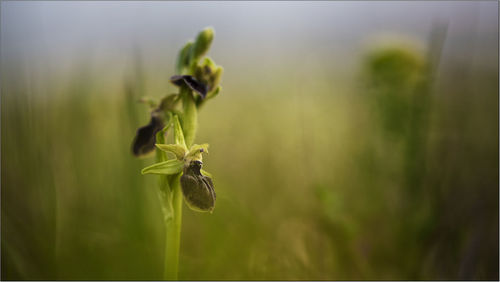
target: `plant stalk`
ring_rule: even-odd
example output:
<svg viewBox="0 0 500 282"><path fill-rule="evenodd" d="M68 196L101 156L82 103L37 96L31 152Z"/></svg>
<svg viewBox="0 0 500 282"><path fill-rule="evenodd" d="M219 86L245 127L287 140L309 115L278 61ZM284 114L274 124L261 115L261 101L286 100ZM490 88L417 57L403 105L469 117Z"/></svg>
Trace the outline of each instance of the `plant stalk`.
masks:
<svg viewBox="0 0 500 282"><path fill-rule="evenodd" d="M182 206L183 196L180 183L180 174L174 176L171 180L170 186L172 190L173 220L166 220L166 234L165 259L164 280L178 280L178 272L180 243L182 219ZM188 148L192 145L196 134L197 124L197 110L195 102L193 99L191 91L184 87L181 87L180 93L183 103L183 112L182 129L186 144Z"/></svg>
<svg viewBox="0 0 500 282"><path fill-rule="evenodd" d="M179 256L180 242L182 218L182 201L183 197L180 185L180 174L174 177L171 187L172 187L172 194L173 216L172 220L166 221L166 234L165 257L164 280L178 280L178 262Z"/></svg>

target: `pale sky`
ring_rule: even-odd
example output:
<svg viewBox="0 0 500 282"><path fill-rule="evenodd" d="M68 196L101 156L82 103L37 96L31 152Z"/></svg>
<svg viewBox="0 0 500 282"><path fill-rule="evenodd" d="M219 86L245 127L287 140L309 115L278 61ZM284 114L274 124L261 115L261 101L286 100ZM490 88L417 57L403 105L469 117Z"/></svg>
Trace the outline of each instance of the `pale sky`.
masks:
<svg viewBox="0 0 500 282"><path fill-rule="evenodd" d="M306 53L312 56L323 57L327 56L347 61L373 36L386 33L403 35L424 40L428 37L432 23L437 20L448 21L449 26L446 52L455 52L460 57L471 40L475 41L476 51L485 52L497 52L498 14L498 1L363 1L275 2L252 1L248 2L193 2L189 1L171 2L154 1L148 2L130 2L122 1L104 2L96 1L78 2L74 1L60 2L1 1L1 34L2 62L14 60L19 57L32 60L43 58L44 62L55 65L73 60L86 52L90 52L95 56L123 56L136 47L151 56L174 54L187 39L192 37L205 26L212 26L216 29L215 56L229 63L237 57L255 61L259 59L271 63L275 60L282 60L284 56L302 56Z"/></svg>

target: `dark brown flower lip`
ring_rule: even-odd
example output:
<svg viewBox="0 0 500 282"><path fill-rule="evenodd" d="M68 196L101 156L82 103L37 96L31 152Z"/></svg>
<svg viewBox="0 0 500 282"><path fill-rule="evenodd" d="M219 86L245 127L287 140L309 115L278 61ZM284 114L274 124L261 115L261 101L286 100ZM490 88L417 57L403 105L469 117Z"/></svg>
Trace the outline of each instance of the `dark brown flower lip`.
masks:
<svg viewBox="0 0 500 282"><path fill-rule="evenodd" d="M135 156L139 156L144 155L150 152L155 149L156 137L157 132L163 129L164 125L163 121L158 117L152 113L150 122L145 126L141 127L137 130L136 135L133 141L132 146L132 152Z"/></svg>
<svg viewBox="0 0 500 282"><path fill-rule="evenodd" d="M201 96L203 99L206 97L208 90L207 86L190 75L175 75L170 78L170 81L175 85L180 87L184 84Z"/></svg>
<svg viewBox="0 0 500 282"><path fill-rule="evenodd" d="M189 165L184 170L184 172L180 179L181 187L184 198L190 207L194 207L198 210L212 212L215 206L216 195L213 182L211 178L202 174L200 170L202 165L201 161L191 161Z"/></svg>

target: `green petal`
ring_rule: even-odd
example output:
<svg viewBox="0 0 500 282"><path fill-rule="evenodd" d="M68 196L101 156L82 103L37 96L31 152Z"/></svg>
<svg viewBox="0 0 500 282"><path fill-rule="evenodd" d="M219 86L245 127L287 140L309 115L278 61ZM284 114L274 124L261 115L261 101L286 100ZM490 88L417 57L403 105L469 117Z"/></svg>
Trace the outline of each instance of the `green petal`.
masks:
<svg viewBox="0 0 500 282"><path fill-rule="evenodd" d="M161 150L166 152L170 152L174 154L178 160L182 160L186 154L188 152L187 151L183 146L176 144L156 144L157 147Z"/></svg>
<svg viewBox="0 0 500 282"><path fill-rule="evenodd" d="M181 172L183 167L183 162L178 160L169 160L167 161L166 161L154 164L145 168L140 172L143 174L168 174L166 175L176 174Z"/></svg>
<svg viewBox="0 0 500 282"><path fill-rule="evenodd" d="M202 161L202 154L203 152L208 153L208 148L209 146L210 145L205 143L200 145L196 144L191 147L189 152L186 157L189 161L196 160Z"/></svg>

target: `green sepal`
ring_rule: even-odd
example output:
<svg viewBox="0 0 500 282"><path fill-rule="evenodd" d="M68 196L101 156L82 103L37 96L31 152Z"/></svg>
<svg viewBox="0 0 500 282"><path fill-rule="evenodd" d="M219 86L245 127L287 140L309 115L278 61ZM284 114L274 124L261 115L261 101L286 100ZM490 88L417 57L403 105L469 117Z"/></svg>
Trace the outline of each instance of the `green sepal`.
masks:
<svg viewBox="0 0 500 282"><path fill-rule="evenodd" d="M173 118L174 132L174 136L175 144L182 146L187 152L187 148L183 132L183 130L179 121L179 119L177 115L174 115Z"/></svg>
<svg viewBox="0 0 500 282"><path fill-rule="evenodd" d="M165 174L169 175L176 174L181 172L184 164L183 162L176 159L171 159L173 160L168 160L163 162L157 163L154 164L145 168L141 171L141 174Z"/></svg>
<svg viewBox="0 0 500 282"><path fill-rule="evenodd" d="M178 160L182 160L186 154L188 152L187 151L183 146L176 144L156 144L156 147L163 151L173 153L176 157Z"/></svg>

